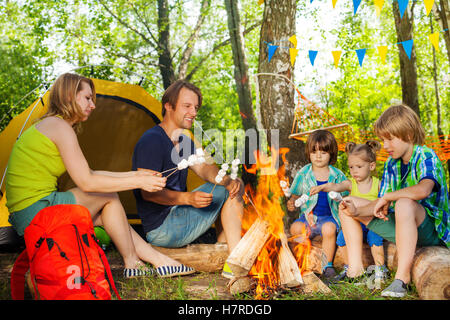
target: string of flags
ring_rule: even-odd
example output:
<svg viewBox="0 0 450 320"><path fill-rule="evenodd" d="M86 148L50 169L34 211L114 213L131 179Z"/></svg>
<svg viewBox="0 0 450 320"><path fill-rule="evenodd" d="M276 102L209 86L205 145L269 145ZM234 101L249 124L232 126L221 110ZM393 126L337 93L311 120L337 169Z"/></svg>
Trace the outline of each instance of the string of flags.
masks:
<svg viewBox="0 0 450 320"><path fill-rule="evenodd" d="M279 40L276 42L282 42L289 41L295 47L284 47L279 45L275 45L272 43L266 42L268 49L268 61L270 61L275 53L279 48L284 49L289 49L290 61L293 67L299 51L297 47L297 40L296 35L292 35L288 40ZM401 44L405 52L409 59L411 59L411 54L414 41L413 39L408 40L396 43L397 44ZM439 51L439 30L427 36L436 51ZM368 50L371 48L361 48L354 50L356 53L360 67L362 67L364 59ZM381 45L377 47L377 51L383 64L385 64L388 49L388 45ZM342 54L342 50L333 50L331 52L333 57L335 68L337 68ZM308 50L308 56L311 64L313 67L319 50ZM447 31L446 29L441 32Z"/></svg>
<svg viewBox="0 0 450 320"><path fill-rule="evenodd" d="M395 0L393 1L398 1L400 13L401 19L408 5L409 1L410 0ZM377 17L380 15L382 8L384 4L385 0L374 0L374 3ZM426 15L428 16L432 8L435 1L436 0L423 0L424 2L425 7L426 11ZM352 0L353 4L353 14L356 15L358 9L360 4L361 4L361 0ZM336 5L338 0L332 0L332 5L334 9ZM258 5L264 4L264 0L258 0ZM310 4L315 0L309 0Z"/></svg>

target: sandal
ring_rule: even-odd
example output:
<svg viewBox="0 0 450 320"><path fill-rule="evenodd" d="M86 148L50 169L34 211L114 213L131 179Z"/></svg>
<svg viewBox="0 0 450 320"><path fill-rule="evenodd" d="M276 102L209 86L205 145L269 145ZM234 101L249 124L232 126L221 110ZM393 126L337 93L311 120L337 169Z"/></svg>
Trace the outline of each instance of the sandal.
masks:
<svg viewBox="0 0 450 320"><path fill-rule="evenodd" d="M185 275L191 274L196 272L194 268L186 266L182 264L183 265L177 266L163 266L156 268L156 272L159 276L163 278L167 277L171 277Z"/></svg>

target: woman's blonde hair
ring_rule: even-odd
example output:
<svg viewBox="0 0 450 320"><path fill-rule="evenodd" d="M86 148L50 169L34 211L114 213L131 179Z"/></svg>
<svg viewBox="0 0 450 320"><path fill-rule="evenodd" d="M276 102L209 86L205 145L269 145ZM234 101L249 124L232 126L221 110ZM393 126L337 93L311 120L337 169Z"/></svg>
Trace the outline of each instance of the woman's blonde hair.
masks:
<svg viewBox="0 0 450 320"><path fill-rule="evenodd" d="M371 162L376 162L376 153L381 149L381 145L378 141L374 140L368 140L366 143L362 144L357 144L353 142L350 142L346 143L345 150L348 156L351 155L357 155L361 157L364 161Z"/></svg>
<svg viewBox="0 0 450 320"><path fill-rule="evenodd" d="M392 136L396 137L406 142L419 145L423 145L425 140L425 132L418 116L411 108L403 104L391 106L383 112L374 125L375 134L380 138L389 138Z"/></svg>
<svg viewBox="0 0 450 320"><path fill-rule="evenodd" d="M96 96L94 84L92 80L81 75L70 73L66 73L61 75L60 75L52 86L50 90L48 110L46 114L42 118L53 116L60 116L65 120L79 122L83 117L82 110L76 102L76 96L78 92L82 90L82 83L85 83L89 85L92 91L92 98L95 104L95 98Z"/></svg>

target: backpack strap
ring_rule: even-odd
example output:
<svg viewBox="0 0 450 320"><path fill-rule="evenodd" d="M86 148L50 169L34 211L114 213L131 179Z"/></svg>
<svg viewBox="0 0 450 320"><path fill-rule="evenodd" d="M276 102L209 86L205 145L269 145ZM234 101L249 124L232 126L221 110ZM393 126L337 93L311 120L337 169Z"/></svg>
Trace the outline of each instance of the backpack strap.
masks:
<svg viewBox="0 0 450 320"><path fill-rule="evenodd" d="M103 264L105 268L108 279L108 281L115 294L119 301L121 298L115 286L115 284L112 275L109 263L107 260L106 256L102 248L95 242L99 254Z"/></svg>
<svg viewBox="0 0 450 320"><path fill-rule="evenodd" d="M13 300L24 300L25 279L25 275L29 268L29 260L27 250L26 252L26 248L18 257L15 262L11 274L11 295Z"/></svg>

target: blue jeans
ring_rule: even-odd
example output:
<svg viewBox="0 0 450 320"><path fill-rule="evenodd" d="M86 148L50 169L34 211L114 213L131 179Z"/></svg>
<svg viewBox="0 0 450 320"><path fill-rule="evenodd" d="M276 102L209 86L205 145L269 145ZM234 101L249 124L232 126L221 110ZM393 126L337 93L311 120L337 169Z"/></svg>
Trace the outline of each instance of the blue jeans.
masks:
<svg viewBox="0 0 450 320"><path fill-rule="evenodd" d="M361 223L361 225L363 233L363 241L366 241L369 245L370 247L375 246L382 246L383 244L383 238L374 232L369 230L365 225ZM337 237L336 244L341 247L346 245L346 244L342 230L341 230L338 235Z"/></svg>
<svg viewBox="0 0 450 320"><path fill-rule="evenodd" d="M172 207L168 215L162 224L157 228L148 232L146 236L147 241L153 245L163 247L169 247L173 248L182 247L192 242L208 230L218 217L223 205L228 198L229 194L225 187L216 184L213 193L213 198L212 202L208 207L198 208L186 205L180 205ZM212 183L206 183L194 190L210 193L214 186Z"/></svg>

